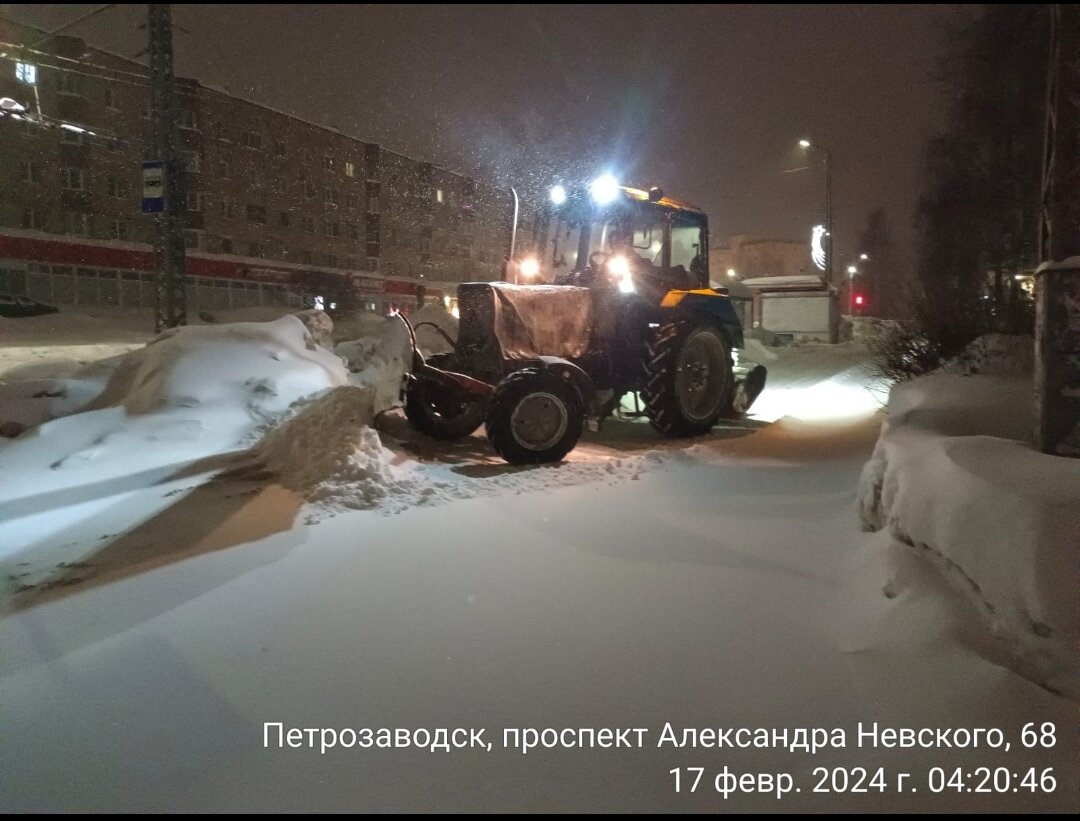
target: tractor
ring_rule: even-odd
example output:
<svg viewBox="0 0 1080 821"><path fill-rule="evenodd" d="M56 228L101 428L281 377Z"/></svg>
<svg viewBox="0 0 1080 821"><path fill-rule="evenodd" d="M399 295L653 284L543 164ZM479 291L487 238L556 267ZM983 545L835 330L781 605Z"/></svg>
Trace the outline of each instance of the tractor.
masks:
<svg viewBox="0 0 1080 821"><path fill-rule="evenodd" d="M569 192L560 185L552 189L547 223L537 242L539 255L510 263L516 279L519 272L545 281L526 284L505 281L464 283L458 287L459 332L452 351L425 358L416 346L414 330L404 316L413 344L413 367L404 384L405 415L413 428L436 439L451 440L467 436L483 425L493 449L511 465L561 461L576 445L586 425L597 431L604 419L645 417L662 436L683 437L707 433L719 420L744 414L765 385L765 367L736 365L735 352L743 347L743 332L735 309L725 290L709 287L707 215L699 208L668 197L658 188L646 190L623 186L611 178L600 178L590 186Z"/></svg>

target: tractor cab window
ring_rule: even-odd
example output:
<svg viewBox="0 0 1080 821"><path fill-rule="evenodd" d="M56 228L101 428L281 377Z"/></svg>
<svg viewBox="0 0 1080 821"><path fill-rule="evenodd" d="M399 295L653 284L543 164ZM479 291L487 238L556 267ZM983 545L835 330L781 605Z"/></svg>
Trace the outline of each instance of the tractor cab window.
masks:
<svg viewBox="0 0 1080 821"><path fill-rule="evenodd" d="M550 239L548 259L550 263L553 277L559 277L577 269L577 265L580 235L580 227L557 219Z"/></svg>
<svg viewBox="0 0 1080 821"><path fill-rule="evenodd" d="M693 222L676 220L672 222L671 237L671 267L682 266L686 271L694 273L703 273L706 269L704 263L705 246L702 226Z"/></svg>

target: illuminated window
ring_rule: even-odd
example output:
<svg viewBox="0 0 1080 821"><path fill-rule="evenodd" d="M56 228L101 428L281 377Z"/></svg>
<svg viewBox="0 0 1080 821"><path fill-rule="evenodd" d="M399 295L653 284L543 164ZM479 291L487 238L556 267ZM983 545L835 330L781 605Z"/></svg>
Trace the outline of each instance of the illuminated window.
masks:
<svg viewBox="0 0 1080 821"><path fill-rule="evenodd" d="M355 176L355 166L353 162L345 161L345 175L351 178Z"/></svg>
<svg viewBox="0 0 1080 821"><path fill-rule="evenodd" d="M37 69L36 65L22 62L16 62L16 79L21 82L31 85L36 85L37 81Z"/></svg>
<svg viewBox="0 0 1080 821"><path fill-rule="evenodd" d="M442 189L436 189L435 194L435 199L437 203L442 204L444 201L444 193Z"/></svg>

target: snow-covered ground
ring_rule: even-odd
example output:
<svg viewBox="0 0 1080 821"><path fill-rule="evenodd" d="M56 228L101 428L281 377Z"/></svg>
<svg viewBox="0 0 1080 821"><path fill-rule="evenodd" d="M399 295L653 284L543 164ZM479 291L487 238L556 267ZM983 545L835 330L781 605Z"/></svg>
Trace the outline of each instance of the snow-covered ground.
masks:
<svg viewBox="0 0 1080 821"><path fill-rule="evenodd" d="M867 385L857 345L759 352L772 376L756 417L686 442L659 442L644 423L616 422L589 436L563 465L512 469L490 454L482 435L445 447L411 433L396 413L383 418L379 437L362 425L382 404L398 366L394 324L378 326L379 338L349 347L347 367L308 347L298 321L283 318L252 339L227 328L195 332L175 357L157 343L107 371L99 410L116 418L139 395L173 398L138 406L145 417L184 421L192 458L153 461L177 443L152 440L146 419L118 424L119 448L100 436L56 462L47 427L86 416L64 417L0 446L0 564L8 580L0 662L1 808L12 810L713 810L1064 810L1076 808L1075 706L1001 664L977 611L916 556L889 556L855 519L854 489L877 435L876 387ZM265 721L301 728L484 728L493 750L295 749L262 745ZM749 747L721 750L656 746L666 721L680 728L845 728L848 747L807 752ZM877 721L884 727L1000 727L1012 750L858 748L855 725ZM649 728L644 748L533 749L528 755L501 747L504 728ZM931 768L1000 767L1019 774L1054 767L1054 792L930 792ZM799 789L780 801L768 794L675 793L671 769L704 766L712 777L726 766L736 773L791 773ZM884 791L814 793L819 768L885 768L890 784ZM104 480L70 481L77 470L143 458L156 466L141 472L117 469ZM1026 749L1019 735L1028 722L1056 724L1057 746ZM214 375L215 390L191 398L186 374ZM320 383L322 394L281 418L282 404ZM7 481L12 458L34 481ZM898 591L882 585L900 575L908 582ZM272 385L273 406L253 384ZM897 773L911 773L911 782L897 792Z"/></svg>

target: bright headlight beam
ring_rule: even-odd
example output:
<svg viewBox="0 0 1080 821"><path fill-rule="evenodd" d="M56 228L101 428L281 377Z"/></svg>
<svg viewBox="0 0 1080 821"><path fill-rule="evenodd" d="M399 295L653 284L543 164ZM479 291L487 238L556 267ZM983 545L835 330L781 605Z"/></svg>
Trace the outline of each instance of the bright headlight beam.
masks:
<svg viewBox="0 0 1080 821"><path fill-rule="evenodd" d="M527 278L535 278L540 273L540 266L539 262L535 257L529 256L521 260L519 264L519 271L521 275Z"/></svg>
<svg viewBox="0 0 1080 821"><path fill-rule="evenodd" d="M590 196L597 205L607 205L615 201L620 192L619 183L613 175L608 173L602 175L594 180L589 187Z"/></svg>
<svg viewBox="0 0 1080 821"><path fill-rule="evenodd" d="M565 188L561 185L554 185L549 192L549 198L551 203L556 206L560 206L566 202L567 196Z"/></svg>

